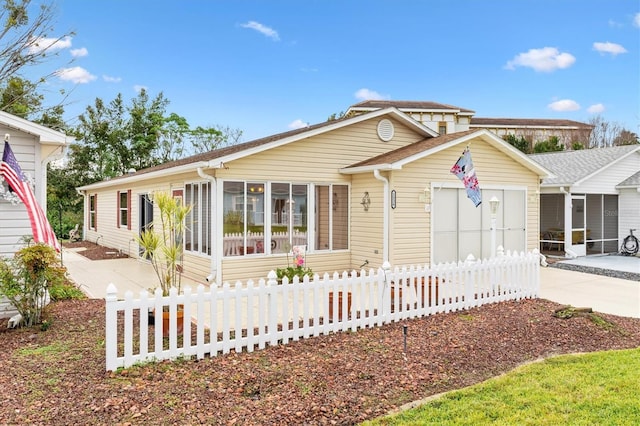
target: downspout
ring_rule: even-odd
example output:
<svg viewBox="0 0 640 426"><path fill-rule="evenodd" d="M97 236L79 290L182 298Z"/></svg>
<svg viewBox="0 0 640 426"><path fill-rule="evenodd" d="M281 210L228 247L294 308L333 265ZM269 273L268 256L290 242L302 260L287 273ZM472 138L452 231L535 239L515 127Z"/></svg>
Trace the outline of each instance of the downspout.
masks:
<svg viewBox="0 0 640 426"><path fill-rule="evenodd" d="M76 192L81 196L83 197L83 207L82 211L83 211L82 225L83 223L82 234L83 239L85 238L86 234L86 221L87 223L85 216L86 210L85 212L86 204L86 191L78 190L80 189L75 188Z"/></svg>
<svg viewBox="0 0 640 426"><path fill-rule="evenodd" d="M211 240L209 243L211 250L210 272L205 279L209 283L216 281L217 277L217 274L221 267L221 260L219 255L218 257L217 230L217 214L212 214L211 230ZM217 199L217 182L215 177L204 173L203 168L198 166L197 170L197 174L202 178L211 182L210 198L209 202L210 204L209 208L212 213L215 211L214 207Z"/></svg>
<svg viewBox="0 0 640 426"><path fill-rule="evenodd" d="M373 172L375 178L383 182L383 195L384 193L383 202L384 200L383 207L383 263L389 262L389 202L389 182L387 178L381 175L379 170L375 169Z"/></svg>

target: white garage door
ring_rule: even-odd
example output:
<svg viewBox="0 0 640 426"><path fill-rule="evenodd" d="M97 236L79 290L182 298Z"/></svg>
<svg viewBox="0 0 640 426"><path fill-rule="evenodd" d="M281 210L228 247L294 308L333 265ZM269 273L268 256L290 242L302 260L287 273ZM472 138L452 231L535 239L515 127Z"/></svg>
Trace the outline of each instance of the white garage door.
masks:
<svg viewBox="0 0 640 426"><path fill-rule="evenodd" d="M525 251L526 245L526 190L482 190L482 203L477 207L467 198L465 190L456 188L442 188L434 190L432 210L432 229L433 235L432 254L434 263L457 261L466 259L470 253L477 258L489 258L491 251L491 219L489 201L494 195L500 202L496 218L496 245L501 245L507 250Z"/></svg>

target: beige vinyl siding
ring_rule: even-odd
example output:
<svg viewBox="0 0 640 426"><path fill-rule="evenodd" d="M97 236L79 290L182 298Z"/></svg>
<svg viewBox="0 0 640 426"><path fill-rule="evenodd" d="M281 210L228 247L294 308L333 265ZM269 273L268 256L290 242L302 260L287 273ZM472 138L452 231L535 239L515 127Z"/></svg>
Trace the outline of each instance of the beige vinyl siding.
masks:
<svg viewBox="0 0 640 426"><path fill-rule="evenodd" d="M419 199L425 188L430 187L433 182L451 184L462 187L462 183L450 172L450 168L458 159L464 147L456 146L404 166L402 170L392 172L391 188L396 190L397 208L392 210L391 241L392 265L419 264L429 263L431 258L430 234L431 230L431 212L425 212L425 203ZM527 251L538 247L538 176L490 145L479 140L471 143L472 158L481 189L485 186L495 188L507 186L527 187L527 214L526 227Z"/></svg>
<svg viewBox="0 0 640 426"><path fill-rule="evenodd" d="M369 263L365 269L382 267L383 257L383 223L384 189L383 182L374 178L372 173L353 175L351 199L352 203L351 212L351 268L358 269L367 259ZM371 203L368 211L364 211L361 201L365 191L369 193Z"/></svg>
<svg viewBox="0 0 640 426"><path fill-rule="evenodd" d="M299 141L263 152L225 164L225 169L216 170L216 177L226 179L261 180L324 183L334 183L349 182L352 176L339 174L339 169L422 139L421 137L398 122L394 122L395 128L395 136L390 142L383 142L377 137L376 128L378 121L374 119Z"/></svg>

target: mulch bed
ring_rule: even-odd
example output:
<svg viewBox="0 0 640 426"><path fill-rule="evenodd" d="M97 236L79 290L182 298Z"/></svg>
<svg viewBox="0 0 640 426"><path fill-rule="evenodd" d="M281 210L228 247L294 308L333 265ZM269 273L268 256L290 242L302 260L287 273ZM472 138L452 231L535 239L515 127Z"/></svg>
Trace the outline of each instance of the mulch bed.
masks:
<svg viewBox="0 0 640 426"><path fill-rule="evenodd" d="M45 424L68 425L86 424L133 425L181 424L268 425L351 425L385 414L409 402L476 383L508 371L524 363L558 354L640 347L640 320L603 314L571 316L563 319L554 315L561 305L541 299L497 303L473 309L400 322L381 327L321 336L249 353L231 353L201 360L184 360L148 364L114 372L105 372L104 353L105 319L104 300L93 300L55 302L46 309L49 330L31 329L7 330L4 323L0 327L0 363L3 373L0 377L0 424ZM405 353L404 330L407 329Z"/></svg>
<svg viewBox="0 0 640 426"><path fill-rule="evenodd" d="M86 241L79 241L75 242L62 243L64 248L70 249L91 260L102 260L109 259L128 258L129 256L123 251L113 248L102 246L92 242Z"/></svg>

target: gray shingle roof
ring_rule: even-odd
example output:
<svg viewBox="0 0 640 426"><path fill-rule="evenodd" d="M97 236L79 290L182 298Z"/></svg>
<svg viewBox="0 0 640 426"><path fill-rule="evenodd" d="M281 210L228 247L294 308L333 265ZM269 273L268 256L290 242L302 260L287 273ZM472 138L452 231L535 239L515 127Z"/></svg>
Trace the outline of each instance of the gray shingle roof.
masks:
<svg viewBox="0 0 640 426"><path fill-rule="evenodd" d="M626 155L634 151L640 152L640 145L629 145L605 148L599 148L571 151L537 154L531 154L530 158L549 170L555 175L555 177L543 179L542 185L572 185L590 176L606 166L617 161Z"/></svg>
<svg viewBox="0 0 640 426"><path fill-rule="evenodd" d="M617 187L640 187L640 171L639 171L623 181L619 184L618 183Z"/></svg>
<svg viewBox="0 0 640 426"><path fill-rule="evenodd" d="M390 100L368 100L352 105L350 109L368 108L382 109L392 107L402 110L457 110L466 113L474 113L475 111L451 105L433 102L431 101L412 101Z"/></svg>
<svg viewBox="0 0 640 426"><path fill-rule="evenodd" d="M539 119L517 118L494 118L472 117L470 122L471 126L523 127L563 127L577 129L592 129L594 126L584 123L571 120L561 119Z"/></svg>

